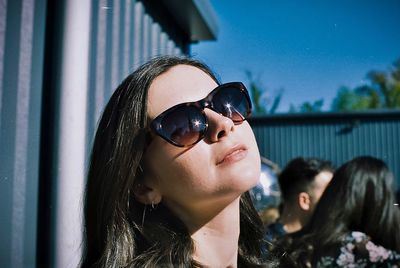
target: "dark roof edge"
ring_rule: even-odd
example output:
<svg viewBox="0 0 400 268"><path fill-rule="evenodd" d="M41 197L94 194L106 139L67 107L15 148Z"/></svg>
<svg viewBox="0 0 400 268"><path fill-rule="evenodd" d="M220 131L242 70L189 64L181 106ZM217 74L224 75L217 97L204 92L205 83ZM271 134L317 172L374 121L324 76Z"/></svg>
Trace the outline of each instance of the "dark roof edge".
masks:
<svg viewBox="0 0 400 268"><path fill-rule="evenodd" d="M171 14L186 32L188 35L190 41L193 42L204 40L216 40L218 33L218 28L217 17L215 12L209 0L162 0L163 3L168 9Z"/></svg>
<svg viewBox="0 0 400 268"><path fill-rule="evenodd" d="M206 40L216 40L219 32L217 17L217 16L209 0L193 0L193 2L196 6L199 12L204 19L204 23L207 24L207 25L212 36L212 38L210 39L203 39Z"/></svg>
<svg viewBox="0 0 400 268"><path fill-rule="evenodd" d="M318 120L325 120L356 119L374 119L372 118L381 119L400 119L400 110L370 110L372 111L348 112L329 112L311 113L281 114L277 114L258 116L253 116L248 120L252 123L258 123L274 121L296 121L303 120L307 121Z"/></svg>

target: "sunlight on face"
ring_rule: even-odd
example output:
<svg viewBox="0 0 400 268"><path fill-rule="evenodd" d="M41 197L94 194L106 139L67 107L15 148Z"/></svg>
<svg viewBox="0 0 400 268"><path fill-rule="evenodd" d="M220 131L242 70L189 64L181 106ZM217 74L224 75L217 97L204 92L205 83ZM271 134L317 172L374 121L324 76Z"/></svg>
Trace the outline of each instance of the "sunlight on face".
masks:
<svg viewBox="0 0 400 268"><path fill-rule="evenodd" d="M233 124L232 120L206 108L204 111L208 120L208 130L205 138L192 147L186 148L177 147L156 136L147 149L144 157L147 177L145 179L147 185L158 190L162 196L162 202L168 206L177 213L187 213L209 211L219 206L224 206L255 185L260 177L260 160L258 148L252 130L247 121L240 124ZM196 101L205 97L217 86L214 80L201 70L192 66L178 65L156 78L150 86L148 102L148 113L151 120L168 108L184 102ZM228 154L231 154L223 164L216 164ZM194 126L200 126L202 122L195 119Z"/></svg>

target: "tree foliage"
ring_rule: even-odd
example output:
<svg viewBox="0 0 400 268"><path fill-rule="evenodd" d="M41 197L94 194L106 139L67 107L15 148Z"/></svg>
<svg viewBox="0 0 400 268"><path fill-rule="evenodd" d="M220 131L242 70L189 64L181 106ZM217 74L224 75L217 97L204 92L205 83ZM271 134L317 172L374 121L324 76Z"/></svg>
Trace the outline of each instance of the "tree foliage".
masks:
<svg viewBox="0 0 400 268"><path fill-rule="evenodd" d="M368 84L351 89L347 87L341 87L332 103L332 111L349 111L373 109L400 109L400 58L389 68L388 72L374 70L367 73Z"/></svg>
<svg viewBox="0 0 400 268"><path fill-rule="evenodd" d="M320 99L313 102L308 101L303 103L297 107L295 107L292 103L289 110L289 113L308 113L321 112L323 107L324 101L323 99Z"/></svg>
<svg viewBox="0 0 400 268"><path fill-rule="evenodd" d="M255 79L251 71L246 70L246 75L249 81L249 89L252 100L253 106L253 112L258 115L265 114L274 114L278 108L283 94L283 89L281 89L274 95L270 94L266 87L262 86L259 79Z"/></svg>

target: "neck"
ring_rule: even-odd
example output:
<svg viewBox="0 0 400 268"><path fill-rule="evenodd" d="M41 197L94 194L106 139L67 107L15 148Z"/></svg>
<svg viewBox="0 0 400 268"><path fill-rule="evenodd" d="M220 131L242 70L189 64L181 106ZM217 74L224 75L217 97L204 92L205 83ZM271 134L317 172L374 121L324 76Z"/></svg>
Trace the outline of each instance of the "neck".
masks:
<svg viewBox="0 0 400 268"><path fill-rule="evenodd" d="M300 230L303 226L300 214L295 208L290 208L285 206L282 211L282 213L280 217L279 222L282 223L284 230L288 233L292 233Z"/></svg>
<svg viewBox="0 0 400 268"><path fill-rule="evenodd" d="M199 228L197 224L187 224L192 235L191 236L195 244L194 259L206 267L230 267L237 268L238 243L240 228L240 220L239 207L240 197L223 209L206 223Z"/></svg>

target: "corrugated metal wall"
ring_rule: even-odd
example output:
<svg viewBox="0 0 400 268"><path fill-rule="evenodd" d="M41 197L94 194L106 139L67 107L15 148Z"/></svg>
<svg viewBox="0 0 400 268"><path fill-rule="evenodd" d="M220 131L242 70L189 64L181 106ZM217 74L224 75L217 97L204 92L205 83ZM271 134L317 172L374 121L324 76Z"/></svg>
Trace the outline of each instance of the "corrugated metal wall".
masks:
<svg viewBox="0 0 400 268"><path fill-rule="evenodd" d="M189 44L181 34L172 36L165 30L167 25L162 25L149 13L153 13L157 7L135 0L100 0L98 1L93 1L91 27L90 67L89 98L89 137L93 132L97 122L103 108L113 91L122 80L138 66L154 56L167 54L172 55L180 55L188 53Z"/></svg>
<svg viewBox="0 0 400 268"><path fill-rule="evenodd" d="M51 8L57 16L52 18L59 26L52 35L62 34L57 40L62 40L62 45L50 60L49 66L58 66L54 76L59 80L53 82L54 86L47 87L47 90L57 90L49 102L56 104L45 113L49 114L55 112L50 125L55 128L49 130L52 134L52 148L42 148L42 154L46 149L51 157L43 169L41 180L52 184L51 195L45 203L48 205L40 215L48 215L48 219L40 217L41 234L47 234L51 230L47 245L38 245L39 253L39 263L54 267L76 267L80 260L82 195L88 156L98 119L106 103L114 90L121 81L138 66L156 55L169 54L180 55L188 52L189 39L182 34L172 36L165 31L166 27L153 16L156 9L162 7L152 5L144 1L126 0L92 1L83 3L79 0L69 0ZM45 185L41 192L48 192Z"/></svg>
<svg viewBox="0 0 400 268"><path fill-rule="evenodd" d="M41 109L42 76L44 52L45 20L45 1L38 0L24 1L18 0L10 1L0 0L0 267L31 267L35 263L36 245L36 228L38 205L39 160Z"/></svg>
<svg viewBox="0 0 400 268"><path fill-rule="evenodd" d="M367 113L300 115L277 115L260 118L254 118L250 120L262 155L277 163L282 168L293 158L299 156L324 158L330 160L337 166L359 155L369 155L384 159L395 175L398 187L400 187L400 112L365 112Z"/></svg>
<svg viewBox="0 0 400 268"><path fill-rule="evenodd" d="M59 0L55 1L37 0L0 0L0 224L0 267L76 267L80 257L81 227L81 205L87 156L100 113L112 92L123 78L140 64L156 55L171 54L177 55L189 53L190 39L164 10L160 9L159 2L127 0Z"/></svg>

